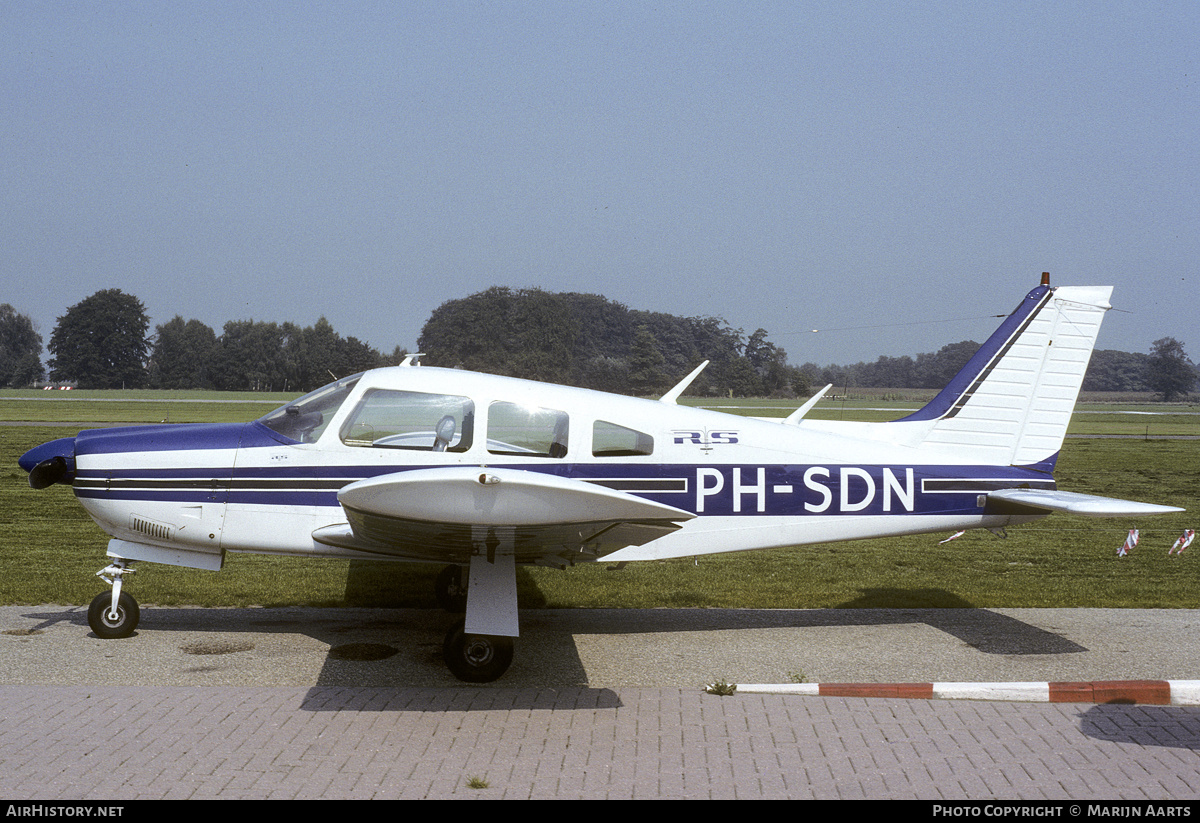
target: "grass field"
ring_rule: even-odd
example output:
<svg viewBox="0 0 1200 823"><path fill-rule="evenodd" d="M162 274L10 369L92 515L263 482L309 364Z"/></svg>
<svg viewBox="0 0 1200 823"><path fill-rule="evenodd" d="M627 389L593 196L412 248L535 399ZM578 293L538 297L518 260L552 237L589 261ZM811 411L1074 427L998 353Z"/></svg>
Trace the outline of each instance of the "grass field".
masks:
<svg viewBox="0 0 1200 823"><path fill-rule="evenodd" d="M1200 607L1200 543L1180 558L1166 552L1180 532L1199 523L1200 441L1159 438L1200 435L1200 408L1154 404L1084 402L1077 411L1070 432L1085 435L1133 435L1126 439L1068 439L1056 475L1063 489L1184 506L1191 511L1137 522L1057 516L1010 530L1006 539L975 531L949 543L938 543L947 535L927 535L638 564L614 572L601 565L568 570L520 569L521 607L682 607L806 608L827 607ZM7 567L0 581L0 604L84 604L107 587L94 575L105 563L106 535L86 517L67 486L34 492L15 461L25 450L44 441L74 434L76 427L49 426L44 423L220 422L252 419L290 398L284 395L184 392L86 392L58 393L0 392L0 421L31 421L34 425L0 425L0 553ZM128 585L142 604L375 606L432 607L435 566L231 555L219 574L143 563ZM825 402L812 412L813 417L890 420L920 405L922 397L898 393ZM688 401L754 416L784 416L795 404L776 400L716 401ZM1116 556L1128 528L1142 530L1142 543L1126 558Z"/></svg>

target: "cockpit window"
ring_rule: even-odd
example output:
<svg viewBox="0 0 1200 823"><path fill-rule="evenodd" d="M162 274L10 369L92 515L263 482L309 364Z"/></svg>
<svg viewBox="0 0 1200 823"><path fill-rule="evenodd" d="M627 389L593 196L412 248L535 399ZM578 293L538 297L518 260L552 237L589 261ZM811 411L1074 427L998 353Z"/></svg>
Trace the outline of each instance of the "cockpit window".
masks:
<svg viewBox="0 0 1200 823"><path fill-rule="evenodd" d="M467 451L473 441L474 403L467 397L408 391L388 390L369 390L341 428L340 437L346 445L352 446L457 452Z"/></svg>
<svg viewBox="0 0 1200 823"><path fill-rule="evenodd" d="M361 377L361 373L336 381L301 397L260 418L259 422L281 435L295 441L309 443L316 441Z"/></svg>
<svg viewBox="0 0 1200 823"><path fill-rule="evenodd" d="M545 457L560 458L566 456L568 441L568 416L565 412L509 402L494 402L489 406L487 428L487 448L490 453L526 457Z"/></svg>

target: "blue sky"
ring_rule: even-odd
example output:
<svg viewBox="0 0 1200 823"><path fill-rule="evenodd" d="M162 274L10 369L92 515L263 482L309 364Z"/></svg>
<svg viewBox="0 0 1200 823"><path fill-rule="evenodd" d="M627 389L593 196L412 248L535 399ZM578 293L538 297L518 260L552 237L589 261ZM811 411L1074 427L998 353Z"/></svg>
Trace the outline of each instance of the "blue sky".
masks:
<svg viewBox="0 0 1200 823"><path fill-rule="evenodd" d="M32 317L46 340L66 308L103 288L119 288L140 298L155 325L180 315L220 328L234 318L311 324L324 314L338 332L380 348L414 347L422 324L439 304L497 285L599 293L630 307L690 316L718 316L749 333L762 326L794 362L843 363L928 351L961 339L982 340L1046 270L1057 284L1113 284L1114 300L1098 346L1144 352L1158 337L1176 336L1199 361L1200 243L1200 4L1193 2L920 2L560 3L10 2L0 9L0 299Z"/></svg>

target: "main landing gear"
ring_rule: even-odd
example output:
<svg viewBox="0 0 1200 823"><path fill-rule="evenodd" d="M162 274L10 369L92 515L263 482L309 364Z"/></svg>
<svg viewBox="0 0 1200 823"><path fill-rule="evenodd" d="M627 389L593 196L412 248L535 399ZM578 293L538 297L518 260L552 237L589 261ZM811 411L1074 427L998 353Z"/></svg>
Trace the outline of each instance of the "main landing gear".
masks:
<svg viewBox="0 0 1200 823"><path fill-rule="evenodd" d="M467 599L467 577L460 565L447 565L438 575L435 582L435 592L438 604L447 612L459 614L465 612Z"/></svg>
<svg viewBox="0 0 1200 823"><path fill-rule="evenodd" d="M136 600L131 595L121 592L124 574L132 574L135 570L129 566L127 561L118 558L109 566L96 574L112 587L111 593L103 593L94 598L88 609L88 619L89 625L96 636L105 639L128 638L136 630L140 617L140 609Z"/></svg>
<svg viewBox="0 0 1200 823"><path fill-rule="evenodd" d="M513 638L509 637L465 633L465 621L459 620L447 632L443 645L443 658L448 668L459 680L472 683L485 683L494 681L504 674L512 663L514 650Z"/></svg>
<svg viewBox="0 0 1200 823"><path fill-rule="evenodd" d="M514 639L510 636L470 633L465 630L466 619L457 619L445 636L443 644L443 660L453 675L460 680L470 683L489 683L501 677L512 664L514 653ZM467 610L468 572L460 565L448 565L440 572L435 583L437 599L442 608L453 614L464 614Z"/></svg>

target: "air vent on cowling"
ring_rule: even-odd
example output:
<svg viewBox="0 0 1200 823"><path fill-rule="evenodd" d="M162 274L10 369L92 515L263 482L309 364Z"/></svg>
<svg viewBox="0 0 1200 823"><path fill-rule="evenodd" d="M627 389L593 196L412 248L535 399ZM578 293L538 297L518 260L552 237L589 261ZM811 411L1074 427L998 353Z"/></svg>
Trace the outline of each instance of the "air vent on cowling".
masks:
<svg viewBox="0 0 1200 823"><path fill-rule="evenodd" d="M172 539L174 530L172 525L154 521L135 514L130 517L129 529L157 540L168 541Z"/></svg>

